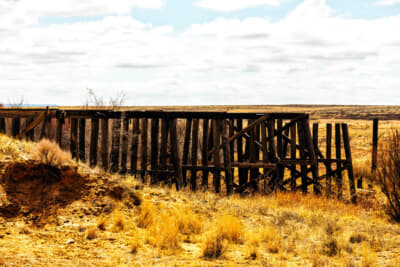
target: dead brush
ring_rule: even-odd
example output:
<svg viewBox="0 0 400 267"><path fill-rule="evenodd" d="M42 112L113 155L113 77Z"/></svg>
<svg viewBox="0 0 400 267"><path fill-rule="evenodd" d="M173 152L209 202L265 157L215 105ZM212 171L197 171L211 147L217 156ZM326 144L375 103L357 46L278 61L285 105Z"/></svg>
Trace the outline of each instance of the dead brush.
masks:
<svg viewBox="0 0 400 267"><path fill-rule="evenodd" d="M228 243L221 235L216 232L209 232L211 233L207 234L205 238L203 243L202 254L204 258L211 259L216 259L222 257L225 253L228 247Z"/></svg>
<svg viewBox="0 0 400 267"><path fill-rule="evenodd" d="M71 153L62 150L56 143L51 141L47 139L43 139L37 144L32 156L33 159L38 161L41 163L55 167L60 167L70 161L72 157L71 158Z"/></svg>
<svg viewBox="0 0 400 267"><path fill-rule="evenodd" d="M162 213L157 219L157 223L152 224L150 228L148 228L147 234L148 234L147 238L147 242L151 245L161 250L166 250L173 253L180 248L179 243L179 231L178 226L176 221L170 214L166 213Z"/></svg>
<svg viewBox="0 0 400 267"><path fill-rule="evenodd" d="M388 203L388 212L392 217L392 218L398 222L400 222L400 134L397 130L392 132L386 145L382 146L380 150L380 165L379 163L380 168L377 169L377 181L382 191L385 195L387 199Z"/></svg>
<svg viewBox="0 0 400 267"><path fill-rule="evenodd" d="M217 218L216 227L216 232L221 238L233 243L242 244L244 241L245 232L244 232L242 223L240 221L236 216L228 215L227 214Z"/></svg>

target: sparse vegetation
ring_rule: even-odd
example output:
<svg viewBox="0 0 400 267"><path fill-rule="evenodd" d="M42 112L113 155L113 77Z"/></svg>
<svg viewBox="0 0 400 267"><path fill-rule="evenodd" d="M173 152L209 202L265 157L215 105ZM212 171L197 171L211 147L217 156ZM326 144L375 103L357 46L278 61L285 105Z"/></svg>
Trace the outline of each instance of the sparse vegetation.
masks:
<svg viewBox="0 0 400 267"><path fill-rule="evenodd" d="M380 155L380 167L378 170L377 180L383 192L387 198L389 205L388 209L391 216L396 220L400 222L400 134L398 131L394 131L389 138L388 142L382 147Z"/></svg>
<svg viewBox="0 0 400 267"><path fill-rule="evenodd" d="M42 139L36 146L36 148L32 156L33 159L38 161L41 163L56 167L60 167L64 164L68 163L71 159L71 154L72 153L61 150L61 148L56 143L51 141L47 139Z"/></svg>

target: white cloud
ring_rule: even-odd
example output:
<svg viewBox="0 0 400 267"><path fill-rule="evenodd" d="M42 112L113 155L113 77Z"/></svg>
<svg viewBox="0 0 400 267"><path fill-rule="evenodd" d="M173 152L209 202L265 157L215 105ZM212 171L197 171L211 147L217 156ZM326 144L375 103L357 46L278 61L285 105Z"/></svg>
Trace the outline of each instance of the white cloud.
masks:
<svg viewBox="0 0 400 267"><path fill-rule="evenodd" d="M115 0L111 1L107 0L87 0L83 1L79 0L37 0L33 1L29 0L21 0L16 3L16 8L17 10L26 14L40 16L59 16L63 17L80 16L90 16L110 14L128 14L133 7L148 8L156 9L161 7L165 0Z"/></svg>
<svg viewBox="0 0 400 267"><path fill-rule="evenodd" d="M0 16L0 91L3 100L22 95L31 103L54 103L62 105L81 104L87 87L106 97L120 90L125 90L128 96L127 105L233 104L323 103L399 104L400 99L400 37L396 32L400 25L400 16L371 20L360 20L336 16L323 0L309 0L304 2L284 18L273 22L263 18L235 19L216 19L210 22L191 26L181 33L177 32L170 26L158 27L140 22L129 16L121 15L107 16L98 21L60 24L43 27L18 17L19 11L12 3L8 2L6 16ZM6 8L0 5L0 12Z"/></svg>
<svg viewBox="0 0 400 267"><path fill-rule="evenodd" d="M195 1L194 5L199 7L211 9L224 12L230 12L248 8L262 5L277 6L283 1L281 0L200 0L196 2Z"/></svg>
<svg viewBox="0 0 400 267"><path fill-rule="evenodd" d="M382 6L389 6L393 5L400 4L400 0L380 0L376 2L375 1L375 5Z"/></svg>

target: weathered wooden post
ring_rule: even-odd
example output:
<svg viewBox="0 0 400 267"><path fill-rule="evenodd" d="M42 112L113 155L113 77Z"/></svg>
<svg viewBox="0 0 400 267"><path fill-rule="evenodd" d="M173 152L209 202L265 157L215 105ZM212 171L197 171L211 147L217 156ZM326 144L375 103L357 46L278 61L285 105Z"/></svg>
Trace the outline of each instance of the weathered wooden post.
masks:
<svg viewBox="0 0 400 267"><path fill-rule="evenodd" d="M176 189L179 190L183 187L183 180L182 167L179 155L178 148L177 127L177 119L175 118L171 120L170 131L171 154L172 162L174 166L176 177Z"/></svg>
<svg viewBox="0 0 400 267"><path fill-rule="evenodd" d="M338 198L342 198L343 193L342 190L342 168L341 149L341 141L340 124L336 123L335 126L335 136L336 164L337 169L336 182L338 190Z"/></svg>
<svg viewBox="0 0 400 267"><path fill-rule="evenodd" d="M85 162L86 162L86 144L85 140L86 132L86 119L84 118L80 118L79 121L79 157L80 161Z"/></svg>
<svg viewBox="0 0 400 267"><path fill-rule="evenodd" d="M379 121L378 119L374 119L373 122L373 138L372 157L372 162L371 171L374 173L377 167L377 161L378 143L378 133ZM360 188L362 188L362 177L360 177L357 183L357 187Z"/></svg>
<svg viewBox="0 0 400 267"><path fill-rule="evenodd" d="M226 120L222 120L221 122L222 130L222 136L224 160L225 176L225 181L227 193L228 196L233 194L233 177L231 161L230 146L228 139L227 132L227 125Z"/></svg>
<svg viewBox="0 0 400 267"><path fill-rule="evenodd" d="M351 199L352 203L356 203L356 191L354 179L353 170L352 159L350 147L350 142L349 137L347 124L342 124L343 138L346 160L346 167L348 174L350 191Z"/></svg>
<svg viewBox="0 0 400 267"><path fill-rule="evenodd" d="M98 143L99 123L97 116L93 116L91 119L91 130L90 149L90 165L91 167L95 167L97 164L97 155Z"/></svg>
<svg viewBox="0 0 400 267"><path fill-rule="evenodd" d="M220 171L221 167L220 158L220 151L219 147L220 141L220 124L219 120L213 118L212 123L213 138L214 150L214 162L215 168L213 178L213 182L215 190L216 193L220 193L220 189L221 185L220 184Z"/></svg>
<svg viewBox="0 0 400 267"><path fill-rule="evenodd" d="M158 176L160 176L156 172L158 169L158 145L159 125L159 118L154 116L151 120L151 128L150 133L151 131L150 140L151 144L150 145L150 158L151 170L155 172L151 172L151 182L152 184L156 182L158 182Z"/></svg>
<svg viewBox="0 0 400 267"><path fill-rule="evenodd" d="M77 159L77 150L78 132L78 120L75 118L71 118L70 138L70 151L72 155L72 158Z"/></svg>
<svg viewBox="0 0 400 267"><path fill-rule="evenodd" d="M188 164L189 154L190 136L191 134L192 121L191 117L186 119L186 124L184 142L183 148L182 163L183 165L187 165ZM183 181L185 187L187 184L187 169L184 169L183 172Z"/></svg>
<svg viewBox="0 0 400 267"><path fill-rule="evenodd" d="M203 166L207 166L208 164L208 140L209 124L209 120L207 119L203 119L203 129L202 148L202 162ZM209 173L208 169L204 169L202 172L202 185L203 189L207 189L208 187L208 179Z"/></svg>
<svg viewBox="0 0 400 267"><path fill-rule="evenodd" d="M120 172L121 174L125 174L127 171L127 160L128 148L129 124L129 119L126 115L126 113L123 113L122 124L122 128L121 137L122 141L121 148L121 165Z"/></svg>
<svg viewBox="0 0 400 267"><path fill-rule="evenodd" d="M6 133L6 129L5 118L0 118L0 133L4 134Z"/></svg>
<svg viewBox="0 0 400 267"><path fill-rule="evenodd" d="M114 118L112 122L112 140L110 158L110 163L111 163L110 167L110 171L111 173L115 173L118 171L119 167L119 161L120 145L121 125L121 119L120 117L118 118Z"/></svg>
<svg viewBox="0 0 400 267"><path fill-rule="evenodd" d="M108 170L109 166L108 149L109 129L108 118L106 117L102 117L101 120L101 148L100 146L101 152L100 150L101 157L102 167L104 170Z"/></svg>
<svg viewBox="0 0 400 267"><path fill-rule="evenodd" d="M193 119L192 141L191 161L192 168L193 167L195 167L197 164L197 153L198 141L199 123L199 119ZM191 189L192 191L196 191L197 188L196 169L194 168L191 170Z"/></svg>
<svg viewBox="0 0 400 267"><path fill-rule="evenodd" d="M332 192L331 192L332 164L331 160L332 152L332 124L327 124L326 127L326 160L327 158L326 171L327 174L326 179L326 190L328 198L330 196Z"/></svg>
<svg viewBox="0 0 400 267"><path fill-rule="evenodd" d="M139 120L138 118L134 118L132 121L132 126L131 145L131 162L130 169L131 173L135 173L136 175L137 167L138 156L139 138L140 133L139 124Z"/></svg>
<svg viewBox="0 0 400 267"><path fill-rule="evenodd" d="M147 166L147 148L148 124L148 119L146 118L142 118L141 121L141 169L142 173L141 176L142 182L145 182Z"/></svg>

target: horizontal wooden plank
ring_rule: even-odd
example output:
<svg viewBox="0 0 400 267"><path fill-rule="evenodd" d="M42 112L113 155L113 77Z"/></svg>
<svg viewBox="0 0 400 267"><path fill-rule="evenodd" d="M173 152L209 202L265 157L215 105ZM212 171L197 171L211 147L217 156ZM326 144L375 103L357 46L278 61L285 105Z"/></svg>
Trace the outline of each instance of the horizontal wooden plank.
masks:
<svg viewBox="0 0 400 267"><path fill-rule="evenodd" d="M232 162L232 167L247 168L276 168L277 166L278 165L274 163L256 162Z"/></svg>

